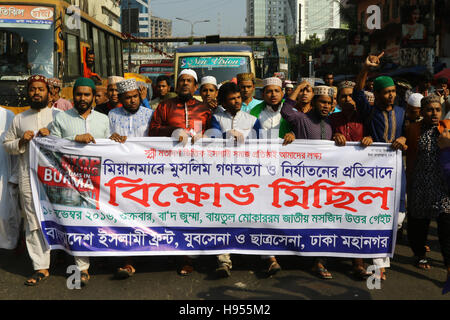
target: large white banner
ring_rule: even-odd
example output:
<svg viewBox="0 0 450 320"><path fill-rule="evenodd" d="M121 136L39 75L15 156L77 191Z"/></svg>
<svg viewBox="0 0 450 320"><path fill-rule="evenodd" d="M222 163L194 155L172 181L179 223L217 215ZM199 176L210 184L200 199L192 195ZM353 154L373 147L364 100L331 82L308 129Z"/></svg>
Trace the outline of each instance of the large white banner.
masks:
<svg viewBox="0 0 450 320"><path fill-rule="evenodd" d="M355 143L339 148L329 141L312 141L298 140L285 147L280 141L250 140L241 146L225 140L205 140L193 145L181 145L168 138L135 138L121 144L106 140L98 140L96 144L82 145L66 140L47 137L32 140L30 152L32 185L35 206L45 238L52 249L64 249L74 255L84 256L214 254L225 253L354 257L393 257L397 215L399 204L402 160L400 152L393 151L388 144L378 144L364 149Z"/></svg>

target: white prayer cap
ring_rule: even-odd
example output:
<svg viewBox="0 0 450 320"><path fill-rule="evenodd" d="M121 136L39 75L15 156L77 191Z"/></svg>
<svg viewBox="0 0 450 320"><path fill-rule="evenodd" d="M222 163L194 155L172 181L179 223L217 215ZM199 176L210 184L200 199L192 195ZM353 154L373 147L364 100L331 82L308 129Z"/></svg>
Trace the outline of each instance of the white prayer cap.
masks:
<svg viewBox="0 0 450 320"><path fill-rule="evenodd" d="M133 77L132 79L128 79L117 83L117 89L119 94L124 94L122 93L128 92L139 89L136 81Z"/></svg>
<svg viewBox="0 0 450 320"><path fill-rule="evenodd" d="M198 81L197 73L194 70L190 69L183 69L185 70L181 71L178 77L179 78L183 75L188 75L192 76L195 80L197 83Z"/></svg>
<svg viewBox="0 0 450 320"><path fill-rule="evenodd" d="M117 84L117 83L125 80L125 78L118 76L111 76L109 77L108 78L108 85L112 85Z"/></svg>
<svg viewBox="0 0 450 320"><path fill-rule="evenodd" d="M364 91L365 96L368 102L370 103L374 103L375 101L375 97L373 93L369 91Z"/></svg>
<svg viewBox="0 0 450 320"><path fill-rule="evenodd" d="M314 79L312 78L303 78L302 77L301 82L305 81L309 83L311 87L314 87L315 83Z"/></svg>
<svg viewBox="0 0 450 320"><path fill-rule="evenodd" d="M424 96L422 94L418 93L412 93L409 97L407 101L407 105L408 104L414 107L419 108L421 107L421 101Z"/></svg>
<svg viewBox="0 0 450 320"><path fill-rule="evenodd" d="M212 76L206 76L201 79L201 84L200 86L207 84L211 84L215 86L216 88L218 87L216 78Z"/></svg>
<svg viewBox="0 0 450 320"><path fill-rule="evenodd" d="M284 86L287 88L294 88L294 85L292 83L288 83Z"/></svg>
<svg viewBox="0 0 450 320"><path fill-rule="evenodd" d="M271 85L280 86L278 87L282 88L282 80L279 78L275 77L271 77L263 80L263 87L265 87Z"/></svg>
<svg viewBox="0 0 450 320"><path fill-rule="evenodd" d="M313 88L314 95L318 95L329 96L333 98L334 96L334 89L328 86L317 86Z"/></svg>

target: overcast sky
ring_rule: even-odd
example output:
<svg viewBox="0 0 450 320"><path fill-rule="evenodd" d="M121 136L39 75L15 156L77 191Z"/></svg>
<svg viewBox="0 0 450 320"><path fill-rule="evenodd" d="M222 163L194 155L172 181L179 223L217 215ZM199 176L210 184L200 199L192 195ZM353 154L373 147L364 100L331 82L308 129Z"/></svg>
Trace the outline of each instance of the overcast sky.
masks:
<svg viewBox="0 0 450 320"><path fill-rule="evenodd" d="M191 25L185 21L176 20L176 16L193 22L204 20L209 20L211 22L195 24L194 29L194 35L199 36L219 34L219 29L222 36L241 36L245 35L246 0L151 0L151 9L154 16L173 20L173 29L172 33L174 37L181 36L190 36L191 30Z"/></svg>

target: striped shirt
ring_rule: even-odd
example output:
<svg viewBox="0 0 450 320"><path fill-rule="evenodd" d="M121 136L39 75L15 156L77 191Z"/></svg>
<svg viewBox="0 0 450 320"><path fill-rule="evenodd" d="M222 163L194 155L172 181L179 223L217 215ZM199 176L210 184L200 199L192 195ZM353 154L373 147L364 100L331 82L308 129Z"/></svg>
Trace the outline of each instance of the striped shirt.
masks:
<svg viewBox="0 0 450 320"><path fill-rule="evenodd" d="M88 133L92 135L96 139L106 139L110 137L110 131L109 120L107 116L94 110L93 109L86 119L81 116L75 108L73 108L58 114L52 124L51 135L61 138L63 138L74 141L76 136Z"/></svg>

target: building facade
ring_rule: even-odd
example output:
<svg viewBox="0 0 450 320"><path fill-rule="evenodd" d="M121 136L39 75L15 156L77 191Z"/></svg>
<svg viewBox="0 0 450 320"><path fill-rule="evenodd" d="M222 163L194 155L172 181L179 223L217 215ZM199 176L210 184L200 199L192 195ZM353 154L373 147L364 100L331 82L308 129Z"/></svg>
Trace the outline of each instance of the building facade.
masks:
<svg viewBox="0 0 450 320"><path fill-rule="evenodd" d="M246 27L247 35L252 36L266 36L287 35L292 37L295 39L295 43L299 43L299 16L301 0L247 0L247 8Z"/></svg>
<svg viewBox="0 0 450 320"><path fill-rule="evenodd" d="M72 0L69 2L73 5L78 6L81 10L100 22L108 26L116 31L121 32L121 26L120 19L121 13L120 0L97 0L93 1L85 0Z"/></svg>
<svg viewBox="0 0 450 320"><path fill-rule="evenodd" d="M328 28L340 28L340 12L339 3L334 0L247 0L247 10L246 26L248 36L264 36L287 35L294 38L296 44L304 41L315 33L322 41L325 37L325 33Z"/></svg>
<svg viewBox="0 0 450 320"><path fill-rule="evenodd" d="M301 16L300 25L300 38L302 42L309 38L311 36L315 34L322 40L324 41L327 29L334 28L340 28L340 10L339 3L334 0L301 0L299 4L300 8L300 18Z"/></svg>
<svg viewBox="0 0 450 320"><path fill-rule="evenodd" d="M440 51L437 41L439 38L439 33L436 27L439 20L439 10L435 10L440 3L445 7L445 1L434 0L432 1L410 0L383 0L379 1L369 0L356 1L357 5L358 18L360 32L369 34L369 52L385 52L384 59L393 63L401 67L412 67L425 66L431 74L435 71L433 70L436 57L436 53ZM369 6L377 5L379 9L379 17L374 13L368 11ZM371 27L372 24L377 25L378 23L379 28L375 28ZM412 19L413 14L416 16L414 22ZM416 32L412 33L413 28Z"/></svg>

